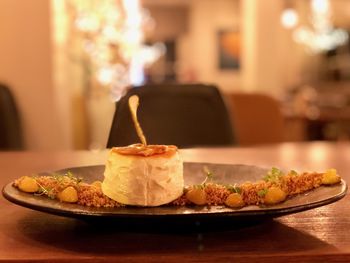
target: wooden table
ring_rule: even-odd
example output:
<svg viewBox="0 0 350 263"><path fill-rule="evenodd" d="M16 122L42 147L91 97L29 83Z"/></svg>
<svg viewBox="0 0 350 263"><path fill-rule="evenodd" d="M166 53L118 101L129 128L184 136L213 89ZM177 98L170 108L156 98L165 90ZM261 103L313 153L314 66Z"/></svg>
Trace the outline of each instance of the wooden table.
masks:
<svg viewBox="0 0 350 263"><path fill-rule="evenodd" d="M345 198L333 204L312 210L246 226L212 229L205 231L197 229L178 231L171 231L171 224L167 230L137 229L124 230L117 226L92 224L74 219L55 216L20 207L0 198L0 261L27 261L73 262L78 261L103 262L155 261L162 262L198 261L238 262L350 262L350 199L348 194ZM186 161L194 161L254 164L267 167L276 166L304 170L322 170L332 167L336 167L344 179L350 182L350 143L324 143L294 144L288 143L277 145L252 148L200 149L189 149L181 151ZM99 152L77 151L75 152L16 152L0 153L0 183L3 185L23 175L45 170L53 170L66 167L105 163L106 151Z"/></svg>

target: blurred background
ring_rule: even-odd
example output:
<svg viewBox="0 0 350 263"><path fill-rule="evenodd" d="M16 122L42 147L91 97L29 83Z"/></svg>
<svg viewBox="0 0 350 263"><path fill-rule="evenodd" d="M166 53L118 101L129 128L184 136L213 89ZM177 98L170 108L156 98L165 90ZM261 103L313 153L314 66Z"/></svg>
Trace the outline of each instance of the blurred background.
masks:
<svg viewBox="0 0 350 263"><path fill-rule="evenodd" d="M12 147L17 149L40 150L100 149L105 147L116 103L129 87L152 83L204 83L217 85L227 102L228 110L232 110L230 96L238 93L267 95L278 105L283 122L283 141L337 140L348 140L350 136L350 1L344 0L176 0L0 0L0 84L12 94L18 114L10 119L18 119L20 143ZM266 126L270 126L270 117L265 118ZM255 108L254 100L246 107ZM255 140L242 141L242 146Z"/></svg>

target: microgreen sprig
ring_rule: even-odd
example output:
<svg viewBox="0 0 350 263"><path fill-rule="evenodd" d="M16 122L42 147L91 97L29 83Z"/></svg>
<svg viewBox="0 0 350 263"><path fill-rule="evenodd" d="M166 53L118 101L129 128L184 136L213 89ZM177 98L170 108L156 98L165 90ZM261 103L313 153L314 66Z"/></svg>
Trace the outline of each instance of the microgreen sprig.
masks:
<svg viewBox="0 0 350 263"><path fill-rule="evenodd" d="M270 171L263 177L263 180L267 182L278 183L282 177L283 176L283 172L279 169L275 167L272 167Z"/></svg>
<svg viewBox="0 0 350 263"><path fill-rule="evenodd" d="M200 184L204 186L205 186L207 182L208 183L210 180L211 182L214 176L213 173L209 170L207 166L203 166L205 167L203 168L205 175L206 173L206 177L205 180Z"/></svg>
<svg viewBox="0 0 350 263"><path fill-rule="evenodd" d="M241 194L242 191L240 187L238 186L236 185L238 184L233 184L235 185L227 185L226 187L230 192L235 193Z"/></svg>
<svg viewBox="0 0 350 263"><path fill-rule="evenodd" d="M39 189L38 193L35 194L38 195L45 195L52 199L55 199L55 194L53 192L53 188L45 187L38 182L37 183L39 187Z"/></svg>

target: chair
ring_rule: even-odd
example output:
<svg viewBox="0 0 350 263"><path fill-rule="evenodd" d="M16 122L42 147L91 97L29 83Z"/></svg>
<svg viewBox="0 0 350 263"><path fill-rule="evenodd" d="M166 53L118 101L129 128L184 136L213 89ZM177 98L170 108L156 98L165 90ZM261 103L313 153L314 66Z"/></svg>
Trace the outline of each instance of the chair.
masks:
<svg viewBox="0 0 350 263"><path fill-rule="evenodd" d="M7 86L0 83L0 150L19 150L23 148L23 142L22 138L20 120L19 113L16 106L15 100L10 90Z"/></svg>
<svg viewBox="0 0 350 263"><path fill-rule="evenodd" d="M233 124L235 128L235 133L238 145L248 145L259 144L276 143L284 141L284 119L281 111L279 102L272 97L264 94L248 93L233 93L228 96L232 119Z"/></svg>
<svg viewBox="0 0 350 263"><path fill-rule="evenodd" d="M197 146L221 146L234 144L234 138L228 112L218 89L213 86L198 84L181 85L177 84L163 84L161 85L147 85L130 89L124 97L117 103L112 125L109 136L107 147L122 146L140 142L134 128L128 106L128 98L132 95L138 95L140 99L140 105L138 111L138 118L145 135L149 144L172 144L182 148Z"/></svg>

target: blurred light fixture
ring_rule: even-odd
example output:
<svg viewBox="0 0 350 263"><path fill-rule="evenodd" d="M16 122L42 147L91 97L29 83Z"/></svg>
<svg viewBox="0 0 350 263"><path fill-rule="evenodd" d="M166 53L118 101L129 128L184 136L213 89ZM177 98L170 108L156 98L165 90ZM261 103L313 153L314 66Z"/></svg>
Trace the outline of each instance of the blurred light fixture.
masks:
<svg viewBox="0 0 350 263"><path fill-rule="evenodd" d="M295 9L291 8L286 8L282 13L281 18L281 22L284 27L290 29L290 28L294 28L297 24L299 19L298 15Z"/></svg>
<svg viewBox="0 0 350 263"><path fill-rule="evenodd" d="M156 61L160 56L164 54L164 45L157 43L151 46L144 44L144 36L145 30L154 29L155 23L147 10L144 10L141 4L141 0L67 0L75 10L75 15L74 26L78 30L82 48L87 56L85 60L90 68L88 72L101 85L109 88L113 100L117 100L120 98L127 86L144 84L144 67Z"/></svg>
<svg viewBox="0 0 350 263"><path fill-rule="evenodd" d="M311 7L314 12L320 14L326 14L328 13L330 8L328 0L312 0L311 3Z"/></svg>
<svg viewBox="0 0 350 263"><path fill-rule="evenodd" d="M308 47L309 50L314 53L318 53L327 51L332 50L339 46L344 44L348 41L349 37L347 31L341 29L337 29L333 27L331 20L331 12L329 0L311 0L311 7L312 13L310 17L311 27L305 26L301 26L294 31L293 37L296 42L303 44Z"/></svg>
<svg viewBox="0 0 350 263"><path fill-rule="evenodd" d="M292 1L290 0L285 0L284 3L284 9L280 17L282 26L288 29L294 28L298 23L299 19L298 14L295 9Z"/></svg>

